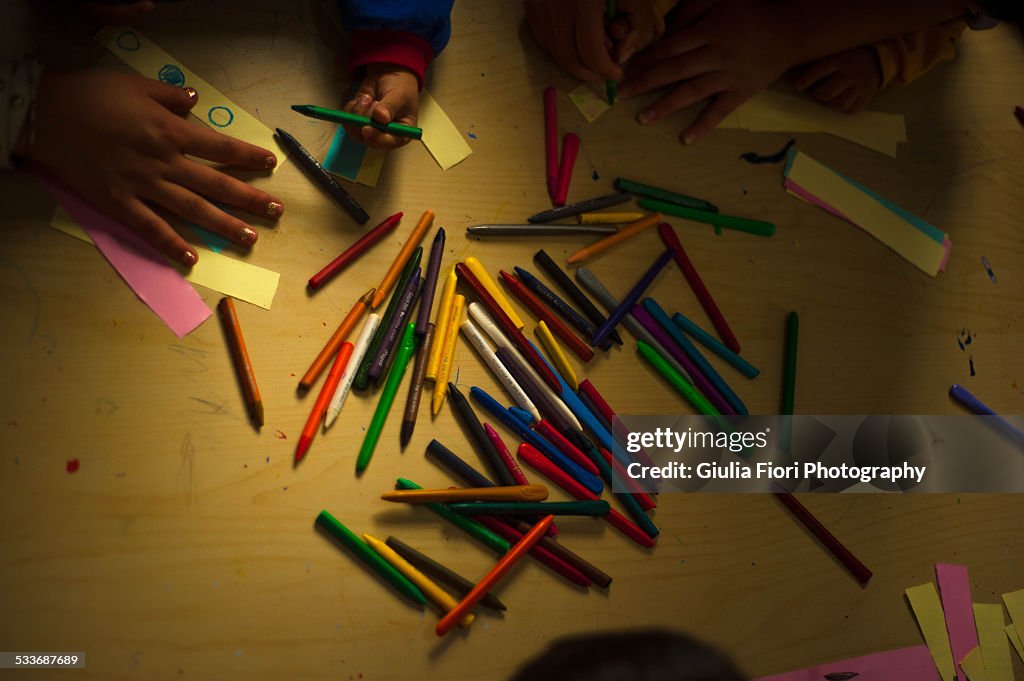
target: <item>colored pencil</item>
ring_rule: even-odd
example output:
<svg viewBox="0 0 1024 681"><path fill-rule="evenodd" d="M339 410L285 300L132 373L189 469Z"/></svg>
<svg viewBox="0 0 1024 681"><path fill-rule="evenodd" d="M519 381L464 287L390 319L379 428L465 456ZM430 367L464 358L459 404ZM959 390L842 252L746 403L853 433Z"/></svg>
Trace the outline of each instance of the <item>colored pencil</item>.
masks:
<svg viewBox="0 0 1024 681"><path fill-rule="evenodd" d="M558 382L552 371L547 367L530 345L519 329L492 297L464 263L457 263L456 271L461 280L473 289L480 301L489 311L510 341L517 347L529 363L552 389L557 389Z"/></svg>
<svg viewBox="0 0 1024 681"><path fill-rule="evenodd" d="M699 413L713 416L721 413L698 391L672 368L653 348L642 341L637 341L638 350L642 357L648 361L686 400L690 402Z"/></svg>
<svg viewBox="0 0 1024 681"><path fill-rule="evenodd" d="M369 370L376 355L385 338L385 332L398 310L401 300L400 292L404 290L409 281L418 269L422 255L422 248L416 248L400 276L397 287L398 293L392 296L384 313L381 318L380 324L372 339L354 380L354 388L361 391L368 389L370 385Z"/></svg>
<svg viewBox="0 0 1024 681"><path fill-rule="evenodd" d="M321 288L332 279L390 232L398 226L404 213L399 212L387 218L360 238L348 248L308 280L308 288L315 291Z"/></svg>
<svg viewBox="0 0 1024 681"><path fill-rule="evenodd" d="M500 580L541 538L554 518L549 515L540 521L513 546L509 550L474 588L471 592L464 597L455 608L447 613L436 626L436 632L438 636L444 636L482 599L484 595L494 587Z"/></svg>
<svg viewBox="0 0 1024 681"><path fill-rule="evenodd" d="M602 314L593 303L554 260L542 249L534 253L534 261L571 300L577 305L579 309L593 325L598 326L606 321L606 317ZM613 331L609 338L618 345L622 345L623 341L617 332Z"/></svg>
<svg viewBox="0 0 1024 681"><path fill-rule="evenodd" d="M372 384L377 385L386 374L394 355L398 341L404 330L407 319L410 315L420 291L421 275L421 268L417 267L401 291L395 291L398 298L398 304L382 335L382 341L370 363L368 377Z"/></svg>
<svg viewBox="0 0 1024 681"><path fill-rule="evenodd" d="M468 593L473 588L473 583L469 580L394 537L390 536L386 539L386 544L415 567L435 580L447 586L461 595ZM480 605L499 612L507 611L507 607L493 594L488 593L480 600Z"/></svg>
<svg viewBox="0 0 1024 681"><path fill-rule="evenodd" d="M737 414L745 416L749 413L745 405L739 397L689 339L672 321L665 310L652 298L648 297L643 300L642 304L644 308L677 346L683 350L697 368L708 380L711 384L725 399Z"/></svg>
<svg viewBox="0 0 1024 681"><path fill-rule="evenodd" d="M979 400L965 388L958 384L952 384L949 390L950 397L978 415L985 416L984 421L1002 432L1020 446L1024 447L1024 431L1022 431Z"/></svg>
<svg viewBox="0 0 1024 681"><path fill-rule="evenodd" d="M552 362L557 369L562 378L575 390L578 386L578 379L574 369L547 325L542 319L535 328L535 334L547 351L550 356Z"/></svg>
<svg viewBox="0 0 1024 681"><path fill-rule="evenodd" d="M495 354L499 360L511 374L537 407L542 416L556 423L559 430L581 430L582 426L576 418L560 400L556 393L552 393L544 384L535 378L512 348L503 347L496 349Z"/></svg>
<svg viewBox="0 0 1024 681"><path fill-rule="evenodd" d="M562 142L561 159L559 164L556 191L552 202L554 206L564 206L566 201L573 171L580 144L580 139L576 134L570 132L564 136Z"/></svg>
<svg viewBox="0 0 1024 681"><path fill-rule="evenodd" d="M705 211L651 199L640 199L639 206L647 210L655 211L689 220L713 225L718 232L722 227L765 237L771 237L775 231L775 225L769 222L721 214L716 212Z"/></svg>
<svg viewBox="0 0 1024 681"><path fill-rule="evenodd" d="M477 258L470 256L464 259L465 265L484 288L492 297L518 329L524 329L525 323L514 307L498 286L494 279L489 274L482 264Z"/></svg>
<svg viewBox="0 0 1024 681"><path fill-rule="evenodd" d="M545 142L545 157L547 188L549 198L554 199L556 195L558 183L558 159L557 116L557 91L552 85L544 89L543 95Z"/></svg>
<svg viewBox="0 0 1024 681"><path fill-rule="evenodd" d="M586 338L591 338L594 334L595 326L587 319L530 272L516 265L514 269L519 278L528 289L568 324L580 332ZM602 350L609 350L613 342L608 338L599 345Z"/></svg>
<svg viewBox="0 0 1024 681"><path fill-rule="evenodd" d="M345 111L332 109L314 105L292 105L290 109L308 117L337 123L372 127L376 129L399 137L420 140L423 132L421 128L395 122L381 123L369 117Z"/></svg>
<svg viewBox="0 0 1024 681"><path fill-rule="evenodd" d="M356 464L356 473L362 473L368 465L372 457L382 429L388 415L409 360L414 353L417 339L415 335L415 323L408 323L396 355L394 370L389 373L370 423L367 428L358 456Z"/></svg>
<svg viewBox="0 0 1024 681"><path fill-rule="evenodd" d="M734 352L724 344L686 317L680 313L675 313L672 318L673 323L724 360L746 377L752 379L759 375L760 371L746 360Z"/></svg>
<svg viewBox="0 0 1024 681"><path fill-rule="evenodd" d="M583 361L588 363L595 355L588 345L565 326L562 321L555 317L554 313L535 296L526 286L523 282L509 273L503 270L499 273L503 282L512 292L538 319L546 324L548 328L566 343L567 347Z"/></svg>
<svg viewBox="0 0 1024 681"><path fill-rule="evenodd" d="M605 252L614 246L660 222L663 218L660 212L651 213L619 230L619 231L575 252L567 258L567 264L577 264Z"/></svg>
<svg viewBox="0 0 1024 681"><path fill-rule="evenodd" d="M527 218L529 223L545 223L577 215L582 213L595 211L630 201L632 197L629 193L616 193L586 200L540 212Z"/></svg>
<svg viewBox="0 0 1024 681"><path fill-rule="evenodd" d="M230 297L223 297L218 304L218 315L221 321L237 378L241 386L244 400L251 419L257 428L263 427L264 419L264 409L260 393L241 329L233 301Z"/></svg>
<svg viewBox="0 0 1024 681"><path fill-rule="evenodd" d="M622 178L616 178L614 185L617 190L630 193L639 196L710 212L718 212L717 206L705 200L659 188Z"/></svg>
<svg viewBox="0 0 1024 681"><path fill-rule="evenodd" d="M489 346L484 336L469 318L461 322L460 329L469 341L471 345L499 383L518 405L527 411L536 419L540 420L540 414L536 406L518 383L496 356L493 349Z"/></svg>
<svg viewBox="0 0 1024 681"><path fill-rule="evenodd" d="M388 582L404 596L421 605L426 605L427 600L420 590L375 552L370 547L326 510L322 510L315 521L316 526L325 531L338 541L362 562Z"/></svg>
<svg viewBox="0 0 1024 681"><path fill-rule="evenodd" d="M339 351L304 426L298 440L294 458L295 466L304 458L319 427L324 416L325 411L339 384L343 373L349 362L354 348L352 343L344 342Z"/></svg>
<svg viewBox="0 0 1024 681"><path fill-rule="evenodd" d="M611 225L628 224L636 221L644 217L645 213L641 211L626 211L624 212L602 211L598 212L581 213L576 216L577 222L582 225Z"/></svg>
<svg viewBox="0 0 1024 681"><path fill-rule="evenodd" d="M450 316L446 323L446 335L443 341L440 362L432 394L431 412L434 417L439 413L444 401L446 390L454 363L454 355L458 337L461 319L465 308L465 297L457 293L453 301Z"/></svg>
<svg viewBox="0 0 1024 681"><path fill-rule="evenodd" d="M671 250L666 250L648 269L620 302L619 307L609 313L609 318L597 329L591 344L599 344L632 309L636 303L660 272L672 258Z"/></svg>
<svg viewBox="0 0 1024 681"><path fill-rule="evenodd" d="M503 554L509 550L510 545L506 540L478 522L468 517L453 513L443 503L431 503L422 504L428 509L448 521L485 546L499 554ZM414 482L405 478L398 478L395 485L397 490L422 490L422 488Z"/></svg>
<svg viewBox="0 0 1024 681"><path fill-rule="evenodd" d="M795 496L787 492L774 492L774 494L786 507L843 565L862 585L868 583L873 573L820 522Z"/></svg>
<svg viewBox="0 0 1024 681"><path fill-rule="evenodd" d="M383 541L369 534L364 533L363 538L364 542L411 582L424 594L427 599L439 608L443 612L448 612L457 605L457 601L453 598L438 585L407 561ZM458 624L463 627L469 626L474 621L475 615L467 614Z"/></svg>
<svg viewBox="0 0 1024 681"><path fill-rule="evenodd" d="M361 296L347 314L300 380L299 385L300 390L309 390L327 365L336 354L341 345L347 338L364 313L369 309L369 304L374 292L372 288Z"/></svg>
<svg viewBox="0 0 1024 681"><path fill-rule="evenodd" d="M446 337L448 321L451 315L457 281L457 277L453 267L446 276L435 317L435 331L429 355L426 373L426 378L432 381L436 380L438 368L440 362L443 343Z"/></svg>
<svg viewBox="0 0 1024 681"><path fill-rule="evenodd" d="M446 240L446 233L443 227L439 227L432 244L426 272L424 276L420 305L416 321L416 335L422 338L426 333L427 327L430 322L430 316Z"/></svg>
<svg viewBox="0 0 1024 681"><path fill-rule="evenodd" d="M307 150L291 135L280 128L276 128L277 137L281 143L309 177L325 191L360 225L364 224L369 220L369 216L353 197L342 187L328 171L324 169L317 159Z"/></svg>
<svg viewBox="0 0 1024 681"><path fill-rule="evenodd" d="M705 312L711 320L713 325L727 347L734 353L740 353L740 345L734 334L686 253L673 228L665 222L658 226L659 233L665 246L672 250L677 264Z"/></svg>
<svg viewBox="0 0 1024 681"><path fill-rule="evenodd" d="M516 482L503 464L492 442L488 437L468 400L453 383L448 383L449 398L464 427L468 430L472 442L475 443L478 454L487 462L491 471L503 486L516 486Z"/></svg>
<svg viewBox="0 0 1024 681"><path fill-rule="evenodd" d="M351 389L357 372L365 355L371 339L379 326L380 316L371 312L364 324L354 346L351 357L346 365L343 373L325 414L324 429L331 427L336 420Z"/></svg>
<svg viewBox="0 0 1024 681"><path fill-rule="evenodd" d="M434 323L429 323L425 333L421 338L415 358L412 379L410 383L403 419L400 429L400 447L404 450L410 440L414 430L418 415L419 407L421 400L429 351L435 332L435 327Z"/></svg>
<svg viewBox="0 0 1024 681"><path fill-rule="evenodd" d="M433 211L426 210L411 233L382 280L375 293L371 306L375 310L389 293L399 278L406 264L432 224L435 216Z"/></svg>
<svg viewBox="0 0 1024 681"><path fill-rule="evenodd" d="M429 503L446 503L462 501L544 501L548 495L548 490L544 485L533 485L521 485L465 488L404 490L388 492L381 495L381 499L387 501L416 504Z"/></svg>
<svg viewBox="0 0 1024 681"><path fill-rule="evenodd" d="M466 232L468 236L483 237L531 237L584 235L589 236L600 236L617 233L618 229L615 225L603 224L504 224L482 224L467 227Z"/></svg>

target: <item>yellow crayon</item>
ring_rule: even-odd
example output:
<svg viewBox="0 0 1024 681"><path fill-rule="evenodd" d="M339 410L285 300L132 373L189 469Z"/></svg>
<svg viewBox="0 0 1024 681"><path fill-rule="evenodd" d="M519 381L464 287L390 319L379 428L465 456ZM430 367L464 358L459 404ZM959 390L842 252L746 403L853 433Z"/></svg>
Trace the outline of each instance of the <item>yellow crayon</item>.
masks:
<svg viewBox="0 0 1024 681"><path fill-rule="evenodd" d="M444 612L452 610L457 604L456 600L436 583L417 569L397 553L383 541L368 534L364 534L363 539L369 546L423 592L426 597ZM472 614L468 614L458 623L462 627L468 627L476 617Z"/></svg>
<svg viewBox="0 0 1024 681"><path fill-rule="evenodd" d="M448 320L451 313L454 295L457 283L457 276L453 267L449 271L446 277L436 314L434 339L431 346L425 375L428 380L436 380L443 344L446 337Z"/></svg>
<svg viewBox="0 0 1024 681"><path fill-rule="evenodd" d="M507 315L515 325L520 330L526 325L501 289L490 276L482 264L477 258L471 256L464 259L465 265L477 278L488 293L492 296L499 306Z"/></svg>
<svg viewBox="0 0 1024 681"><path fill-rule="evenodd" d="M535 329L535 333L548 353L550 359L565 381L574 391L578 389L578 380L575 372L566 355L557 342L546 323L541 319Z"/></svg>
<svg viewBox="0 0 1024 681"><path fill-rule="evenodd" d="M457 293L454 297L451 313L446 324L446 331L442 345L441 357L435 381L432 399L432 415L436 416L439 412L447 394L447 386L454 361L454 353L459 333L460 324L465 306L465 297Z"/></svg>
<svg viewBox="0 0 1024 681"><path fill-rule="evenodd" d="M577 222L580 224L627 224L632 223L644 217L645 212L588 212L577 215Z"/></svg>

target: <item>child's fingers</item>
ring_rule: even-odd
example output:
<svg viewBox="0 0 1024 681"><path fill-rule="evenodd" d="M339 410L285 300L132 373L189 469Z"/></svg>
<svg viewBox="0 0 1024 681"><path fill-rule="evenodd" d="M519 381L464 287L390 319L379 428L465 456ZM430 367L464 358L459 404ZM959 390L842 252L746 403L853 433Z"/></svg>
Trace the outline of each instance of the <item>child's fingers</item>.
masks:
<svg viewBox="0 0 1024 681"><path fill-rule="evenodd" d="M840 111L846 112L850 112L860 96L859 92L852 88L845 91L830 102L829 101L829 106Z"/></svg>
<svg viewBox="0 0 1024 681"><path fill-rule="evenodd" d="M678 3L670 15L671 21L673 28L681 28L689 26L697 21L705 15L719 0L689 0L687 1Z"/></svg>
<svg viewBox="0 0 1024 681"><path fill-rule="evenodd" d="M642 71L631 70L631 76L618 90L623 97L630 97L677 83L705 74L716 72L722 67L714 51L703 48L681 56L663 60Z"/></svg>
<svg viewBox="0 0 1024 681"><path fill-rule="evenodd" d="M150 97L173 113L180 115L185 114L193 108L198 100L198 93L193 87L179 87L158 81L147 79L141 79Z"/></svg>
<svg viewBox="0 0 1024 681"><path fill-rule="evenodd" d="M216 207L202 197L187 188L172 182L165 182L147 193L146 197L187 221L205 228L235 243L249 247L258 240L258 234L248 224Z"/></svg>
<svg viewBox="0 0 1024 681"><path fill-rule="evenodd" d="M118 218L141 235L159 251L174 261L190 267L197 262L198 256L195 250L164 220L140 200L133 199L119 210L115 211L113 217Z"/></svg>
<svg viewBox="0 0 1024 681"><path fill-rule="evenodd" d="M268 170L276 166L277 160L273 152L200 126L187 125L188 131L182 149L184 153L218 163L226 164L239 168L253 170Z"/></svg>
<svg viewBox="0 0 1024 681"><path fill-rule="evenodd" d="M707 45L709 41L702 31L688 29L667 35L636 57L631 66L631 72L640 72L649 68L660 62L689 53Z"/></svg>
<svg viewBox="0 0 1024 681"><path fill-rule="evenodd" d="M576 35L576 47L585 67L604 78L622 79L623 74L620 66L613 61L605 43L606 37L603 15L599 13L589 12L584 12L577 18Z"/></svg>
<svg viewBox="0 0 1024 681"><path fill-rule="evenodd" d="M839 70L840 66L836 60L826 58L815 62L806 67L797 77L793 83L793 87L798 91L803 91Z"/></svg>
<svg viewBox="0 0 1024 681"><path fill-rule="evenodd" d="M680 135L680 140L685 144L691 144L708 135L730 114L750 97L737 92L724 92L713 99L698 117L696 121Z"/></svg>
<svg viewBox="0 0 1024 681"><path fill-rule="evenodd" d="M275 220L283 214L283 206L280 201L271 195L214 168L186 160L171 172L168 179L190 189L196 193L217 202L240 208L252 214Z"/></svg>
<svg viewBox="0 0 1024 681"><path fill-rule="evenodd" d="M672 90L638 115L638 122L645 125L653 123L671 114L708 98L725 89L725 83L724 76L719 73L710 73L685 82Z"/></svg>
<svg viewBox="0 0 1024 681"><path fill-rule="evenodd" d="M850 82L840 74L836 74L822 81L811 90L811 95L820 102L831 102L847 92L850 88Z"/></svg>

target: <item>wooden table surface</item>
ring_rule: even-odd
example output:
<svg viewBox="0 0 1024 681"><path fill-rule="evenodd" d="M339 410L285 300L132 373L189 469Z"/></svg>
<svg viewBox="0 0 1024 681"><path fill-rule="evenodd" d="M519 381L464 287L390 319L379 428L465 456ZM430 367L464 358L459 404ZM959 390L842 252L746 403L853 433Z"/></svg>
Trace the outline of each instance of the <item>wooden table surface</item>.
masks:
<svg viewBox="0 0 1024 681"><path fill-rule="evenodd" d="M770 495L664 495L654 518L661 530L657 548L646 552L600 522L561 520L563 541L616 578L609 590L572 588L536 563L518 566L497 591L510 608L503 618L484 612L470 631L436 639L434 613L415 611L312 526L318 511L326 508L355 531L399 537L474 579L489 569L494 555L424 510L394 507L378 500L400 474L427 486L450 485L452 480L422 455L431 437L478 462L448 407L432 422L423 408L412 443L403 453L397 445L404 386L368 472L357 480L353 461L376 400L356 395L296 470L292 452L315 395L297 396L296 382L357 296L377 283L422 210L432 209L448 232L445 265L474 254L492 271L530 264L539 240L469 241L462 229L469 224L516 222L545 206L541 91L558 86L560 127L583 138L569 199L609 193L615 176L629 177L708 198L725 212L775 221L778 233L766 239L674 220L679 235L761 376L752 381L726 374L754 414L778 410L785 314L794 309L802 316L796 413L962 413L946 396L950 383L962 382L998 412L1022 413L1024 346L1022 317L1024 133L1011 111L1024 96L1021 34L1010 26L965 36L958 59L908 87L885 93L873 108L906 114L910 141L895 160L828 135L798 134L798 147L949 232L954 245L946 273L929 278L862 231L784 194L779 166L745 164L739 153L775 151L789 136L722 129L690 148L675 140L690 112L648 129L632 122L644 102L625 101L589 125L564 97L576 84L543 56L525 28L519 3L457 3L452 42L429 74L429 88L474 149L466 161L444 173L418 143L389 155L379 187L350 186L375 221L401 209L408 216L398 231L319 293L307 295L305 280L358 236L360 229L290 161L272 177L253 180L284 200L287 213L276 227L261 225L258 245L234 256L282 274L271 311L239 302L239 315L265 402L266 426L257 433L248 422L219 324L214 317L180 341L131 292L94 248L48 227L54 204L35 179L22 173L0 177L4 209L0 283L5 309L0 342L5 387L0 393L0 593L4 594L0 648L11 651L85 650L88 667L75 678L334 679L496 679L564 633L659 625L689 631L728 650L752 677L922 642L902 589L932 579L936 561L968 564L975 600L989 602L1024 585L1024 497L990 495L818 495L805 502L876 574L862 589ZM266 123L291 129L317 156L325 154L334 126L290 113L291 103L339 103L345 86L342 43L317 3L163 3L139 30ZM688 413L688 408L637 356L628 342L579 369L625 414ZM620 296L663 248L653 229L589 264ZM708 322L673 264L651 290L665 306ZM459 342L453 375L460 386L498 387L464 341ZM562 259L582 244L577 237L544 240L551 256ZM956 335L966 328L974 342L961 352ZM980 257L987 257L999 280L991 283ZM198 289L212 307L221 295Z"/></svg>

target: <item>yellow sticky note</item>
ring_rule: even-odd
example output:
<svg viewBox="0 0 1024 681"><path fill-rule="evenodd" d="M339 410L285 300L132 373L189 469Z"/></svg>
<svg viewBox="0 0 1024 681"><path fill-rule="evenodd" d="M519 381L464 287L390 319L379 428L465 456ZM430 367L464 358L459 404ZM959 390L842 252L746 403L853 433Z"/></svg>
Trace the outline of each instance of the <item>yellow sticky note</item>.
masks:
<svg viewBox="0 0 1024 681"><path fill-rule="evenodd" d="M199 260L188 272L179 266L185 279L195 285L200 285L225 295L254 304L265 309L270 309L279 281L279 273L222 255L199 245L194 245L199 254ZM88 235L76 221L62 209L58 207L51 221L51 226L71 236L92 244Z"/></svg>
<svg viewBox="0 0 1024 681"><path fill-rule="evenodd" d="M933 660L943 681L953 681L957 675L946 629L944 615L936 588L932 582L908 588L905 592Z"/></svg>
<svg viewBox="0 0 1024 681"><path fill-rule="evenodd" d="M1024 663L1024 643L1022 640L1013 624L1009 624L1004 627L1004 631L1011 642L1018 655Z"/></svg>
<svg viewBox="0 0 1024 681"><path fill-rule="evenodd" d="M611 108L607 101L596 92L589 83L584 83L568 93L569 99L576 107L589 123L592 123L604 113Z"/></svg>
<svg viewBox="0 0 1024 681"><path fill-rule="evenodd" d="M374 148L367 148L356 178L356 182L365 186L376 187L381 172L383 168L384 160L387 154L386 150Z"/></svg>
<svg viewBox="0 0 1024 681"><path fill-rule="evenodd" d="M973 603L973 609L980 646L986 674L989 681L1013 681L1013 672L1009 646L1004 635L1004 620L1002 606L998 604L985 604Z"/></svg>
<svg viewBox="0 0 1024 681"><path fill-rule="evenodd" d="M418 116L418 125L423 130L422 141L430 153L443 170L447 170L464 160L472 153L472 149L451 120L429 92L424 89L421 93Z"/></svg>
<svg viewBox="0 0 1024 681"><path fill-rule="evenodd" d="M961 661L960 666L964 673L970 681L989 681L989 679L986 668L984 664L982 652L980 647L976 647Z"/></svg>
<svg viewBox="0 0 1024 681"><path fill-rule="evenodd" d="M1002 599L1015 627L1020 640L1024 640L1024 589L1008 593L1002 595Z"/></svg>
<svg viewBox="0 0 1024 681"><path fill-rule="evenodd" d="M127 64L146 77L162 81L179 87L190 86L199 92L198 103L191 113L208 126L217 131L278 153L278 168L287 156L286 150L278 144L273 132L256 118L241 108L213 86L185 67L177 60L130 27L105 27L96 35L96 39Z"/></svg>
<svg viewBox="0 0 1024 681"><path fill-rule="evenodd" d="M843 215L855 224L891 248L930 276L936 276L943 262L945 251L943 246L909 223L890 209L849 182L826 166L802 153L796 153L788 170L787 178Z"/></svg>

